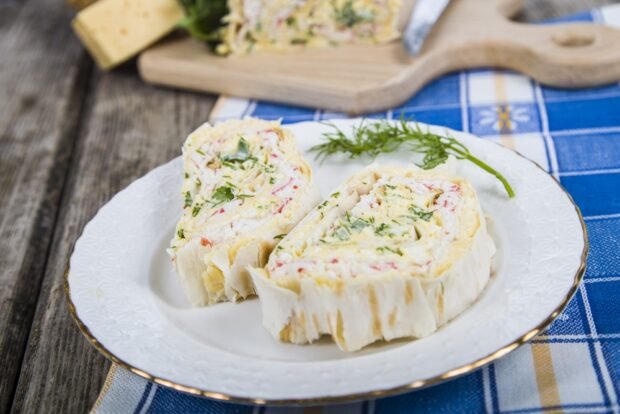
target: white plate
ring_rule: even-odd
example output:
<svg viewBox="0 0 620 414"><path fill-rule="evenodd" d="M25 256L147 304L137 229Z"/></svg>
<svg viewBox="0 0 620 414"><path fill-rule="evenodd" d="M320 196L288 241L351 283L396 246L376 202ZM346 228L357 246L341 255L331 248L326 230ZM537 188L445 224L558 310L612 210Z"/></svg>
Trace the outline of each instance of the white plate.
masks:
<svg viewBox="0 0 620 414"><path fill-rule="evenodd" d="M66 288L71 311L82 331L103 354L137 374L170 387L214 398L257 403L314 403L386 395L431 384L471 371L505 354L534 337L558 315L577 288L584 271L588 240L579 210L558 183L538 166L510 150L464 133L449 131L475 154L500 170L514 187L518 196L510 201L496 179L468 163L460 163L461 173L474 184L490 223L490 230L499 248L491 281L471 308L431 336L418 340L401 340L372 346L356 353L344 353L328 340L305 346L277 342L262 328L259 303L256 299L237 304L223 304L192 310L185 298L165 251L181 212L180 186L183 166L178 158L152 171L116 195L85 228L71 258ZM316 164L313 154L306 154L314 170L315 178L324 195L369 161L341 160ZM319 142L327 126L316 123L303 123L286 126L294 131L302 152ZM381 158L378 162L411 162L413 156L404 150L399 154ZM340 128L348 129L360 120L335 121ZM430 127L435 133L446 134L446 128Z"/></svg>

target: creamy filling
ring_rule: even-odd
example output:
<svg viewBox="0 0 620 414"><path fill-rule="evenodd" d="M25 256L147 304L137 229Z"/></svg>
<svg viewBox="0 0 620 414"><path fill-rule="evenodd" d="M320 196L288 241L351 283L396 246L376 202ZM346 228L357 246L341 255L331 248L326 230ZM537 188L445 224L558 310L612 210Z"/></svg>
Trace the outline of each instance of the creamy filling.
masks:
<svg viewBox="0 0 620 414"><path fill-rule="evenodd" d="M235 52L247 52L255 47L268 48L275 46L350 42L356 38L374 39L379 42L390 41L398 36L396 25L400 2L396 0L338 0L328 1L306 0L245 0L235 3L228 20L234 21L229 38L229 46Z"/></svg>
<svg viewBox="0 0 620 414"><path fill-rule="evenodd" d="M419 179L397 176L379 178L371 185L363 185L347 194L334 193L314 211L320 223L311 222L304 231L296 232L295 237L287 238L277 247L268 264L271 277L275 279L293 276L299 277L352 278L363 276L374 276L388 272L401 272L405 269L414 274L428 274L446 254L452 241L459 235L459 209L463 203L460 183L439 179Z"/></svg>
<svg viewBox="0 0 620 414"><path fill-rule="evenodd" d="M298 165L293 165L279 144L281 139L276 131L268 129L257 131L247 131L234 137L222 136L215 141L204 142L197 147L186 147L184 151L190 151L189 157L191 167L186 169L186 176L183 193L185 199L186 217L181 223L172 247L173 251L179 248L189 240L199 237L203 246L213 246L252 232L257 230L271 218L276 215L285 213L288 205L296 197L296 193L305 186L306 179Z"/></svg>

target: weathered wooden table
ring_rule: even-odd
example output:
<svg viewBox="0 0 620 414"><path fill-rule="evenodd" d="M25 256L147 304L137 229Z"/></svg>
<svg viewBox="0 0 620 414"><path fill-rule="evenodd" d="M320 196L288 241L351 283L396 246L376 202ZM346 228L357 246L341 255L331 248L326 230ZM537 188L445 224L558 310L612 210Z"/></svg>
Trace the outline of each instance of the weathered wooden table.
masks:
<svg viewBox="0 0 620 414"><path fill-rule="evenodd" d="M154 167L177 156L183 139L194 128L207 119L216 97L158 88L142 83L137 75L134 61L106 74L98 70L78 42L68 25L73 12L60 0L0 0L0 412L86 412L95 400L109 367L109 362L87 343L69 316L64 298L63 277L72 248L84 225L112 195ZM529 0L520 20L534 20L552 17L614 2L609 0Z"/></svg>

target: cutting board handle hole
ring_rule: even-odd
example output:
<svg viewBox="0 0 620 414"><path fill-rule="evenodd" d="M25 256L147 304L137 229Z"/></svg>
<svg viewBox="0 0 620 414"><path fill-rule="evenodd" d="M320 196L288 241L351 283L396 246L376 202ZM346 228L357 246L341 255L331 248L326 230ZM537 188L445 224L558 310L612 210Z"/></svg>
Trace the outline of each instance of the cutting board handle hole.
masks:
<svg viewBox="0 0 620 414"><path fill-rule="evenodd" d="M593 44L595 40L595 36L592 34L588 34L569 32L564 33L556 34L552 37L553 42L559 46L563 47L576 48L585 47Z"/></svg>

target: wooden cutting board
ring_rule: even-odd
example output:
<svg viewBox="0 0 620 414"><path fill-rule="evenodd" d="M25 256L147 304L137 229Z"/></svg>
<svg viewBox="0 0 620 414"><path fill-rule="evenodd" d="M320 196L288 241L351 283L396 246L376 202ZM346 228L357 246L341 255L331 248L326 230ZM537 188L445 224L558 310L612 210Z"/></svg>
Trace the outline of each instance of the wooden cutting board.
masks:
<svg viewBox="0 0 620 414"><path fill-rule="evenodd" d="M238 57L219 57L209 53L205 45L188 37L169 39L143 52L139 59L139 71L144 80L160 85L316 107L355 114L383 110L405 101L432 79L451 71L479 67L502 67L525 73L544 84L563 87L586 87L620 80L620 31L597 24L530 25L512 22L508 19L521 9L522 0L454 0L445 13L433 28L421 54L415 57L408 56L399 41L386 45L348 46L302 50L289 53L260 53Z"/></svg>

